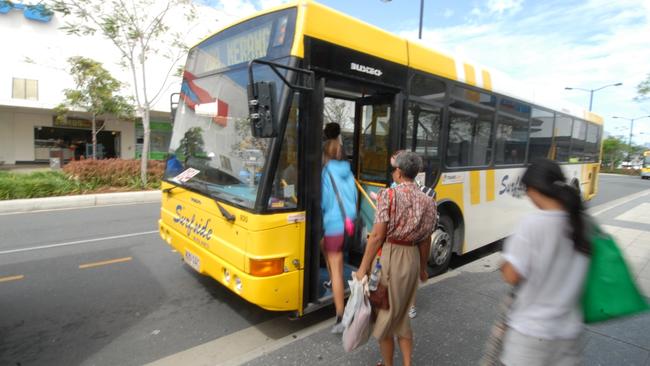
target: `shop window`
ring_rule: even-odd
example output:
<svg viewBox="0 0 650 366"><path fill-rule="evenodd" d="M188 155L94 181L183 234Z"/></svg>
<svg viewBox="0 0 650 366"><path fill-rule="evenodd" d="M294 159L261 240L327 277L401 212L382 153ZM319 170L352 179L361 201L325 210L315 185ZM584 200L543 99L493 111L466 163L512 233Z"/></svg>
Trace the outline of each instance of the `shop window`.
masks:
<svg viewBox="0 0 650 366"><path fill-rule="evenodd" d="M38 100L38 80L34 80L18 78L13 78L13 85L12 98L17 99Z"/></svg>

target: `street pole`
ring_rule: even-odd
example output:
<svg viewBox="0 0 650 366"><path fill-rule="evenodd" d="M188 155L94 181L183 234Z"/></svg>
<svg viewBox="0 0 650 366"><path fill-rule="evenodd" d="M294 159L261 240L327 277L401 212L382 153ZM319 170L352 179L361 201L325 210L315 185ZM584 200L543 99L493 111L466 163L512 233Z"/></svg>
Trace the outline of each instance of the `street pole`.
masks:
<svg viewBox="0 0 650 366"><path fill-rule="evenodd" d="M642 116L634 118L629 118L617 116L612 116L612 118L617 119L622 119L629 120L630 122L630 127L628 145L628 151L627 158L629 162L630 155L630 151L632 148L633 129L634 125L634 121L637 120L645 118L650 118L650 115L645 115L647 116Z"/></svg>
<svg viewBox="0 0 650 366"><path fill-rule="evenodd" d="M424 0L421 0L420 3L420 10L419 29L419 39L422 39L422 35L423 19L423 14Z"/></svg>
<svg viewBox="0 0 650 366"><path fill-rule="evenodd" d="M592 111L593 101L593 95L595 91L598 91L605 88L613 86L619 86L623 84L619 82L620 83L610 84L606 85L599 88L593 89L587 89L575 87L565 87L565 90L578 90L585 91L590 93L589 110L590 113Z"/></svg>

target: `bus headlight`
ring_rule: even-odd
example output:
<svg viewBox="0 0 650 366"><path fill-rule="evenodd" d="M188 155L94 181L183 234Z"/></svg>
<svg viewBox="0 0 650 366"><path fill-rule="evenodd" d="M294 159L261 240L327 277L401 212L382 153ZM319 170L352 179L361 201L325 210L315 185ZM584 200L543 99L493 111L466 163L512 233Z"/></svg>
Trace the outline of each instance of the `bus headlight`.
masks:
<svg viewBox="0 0 650 366"><path fill-rule="evenodd" d="M230 275L229 271L228 270L224 268L223 272L224 274L224 281L227 283L229 283L231 278Z"/></svg>
<svg viewBox="0 0 650 366"><path fill-rule="evenodd" d="M284 258L277 258L273 259L264 259L262 260L250 259L250 274L254 276L264 277L267 276L271 276L280 274L284 272Z"/></svg>
<svg viewBox="0 0 650 366"><path fill-rule="evenodd" d="M242 282L240 278L235 276L235 290L239 292L241 292L241 291L243 287Z"/></svg>

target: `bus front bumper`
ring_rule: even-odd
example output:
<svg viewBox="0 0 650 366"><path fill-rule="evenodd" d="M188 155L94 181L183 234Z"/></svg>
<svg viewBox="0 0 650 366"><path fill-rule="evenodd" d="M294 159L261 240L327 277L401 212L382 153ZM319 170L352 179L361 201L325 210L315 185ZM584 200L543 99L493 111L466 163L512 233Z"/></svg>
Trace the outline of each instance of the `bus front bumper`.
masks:
<svg viewBox="0 0 650 366"><path fill-rule="evenodd" d="M300 279L302 275L302 270L296 270L272 276L264 277L253 276L237 268L181 234L160 220L159 229L161 238L176 250L188 265L202 274L210 276L236 294L248 301L267 310L278 311L300 311L301 297ZM189 251L191 255L185 255Z"/></svg>

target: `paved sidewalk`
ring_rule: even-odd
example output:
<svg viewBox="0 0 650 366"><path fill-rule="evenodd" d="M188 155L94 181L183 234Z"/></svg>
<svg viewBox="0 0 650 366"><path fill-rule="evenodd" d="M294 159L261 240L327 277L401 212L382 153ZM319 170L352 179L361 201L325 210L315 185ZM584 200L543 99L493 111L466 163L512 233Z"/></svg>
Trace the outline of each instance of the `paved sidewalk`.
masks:
<svg viewBox="0 0 650 366"><path fill-rule="evenodd" d="M415 335L414 344L414 365L475 365L480 358L500 299L504 295L507 288L501 280L498 270L499 254L496 253L434 279L434 283L419 289L417 301L418 317L412 321ZM584 360L585 365L629 365L650 366L650 313L625 319L587 327ZM257 354L255 359L248 358L247 366L288 365L375 365L380 358L377 344L373 339L355 351L347 354L343 351L340 337L329 333L328 327L269 353ZM650 194L638 199L604 211L597 217L605 229L614 235L625 254L643 291L650 297ZM400 366L401 360L396 352L396 364Z"/></svg>

